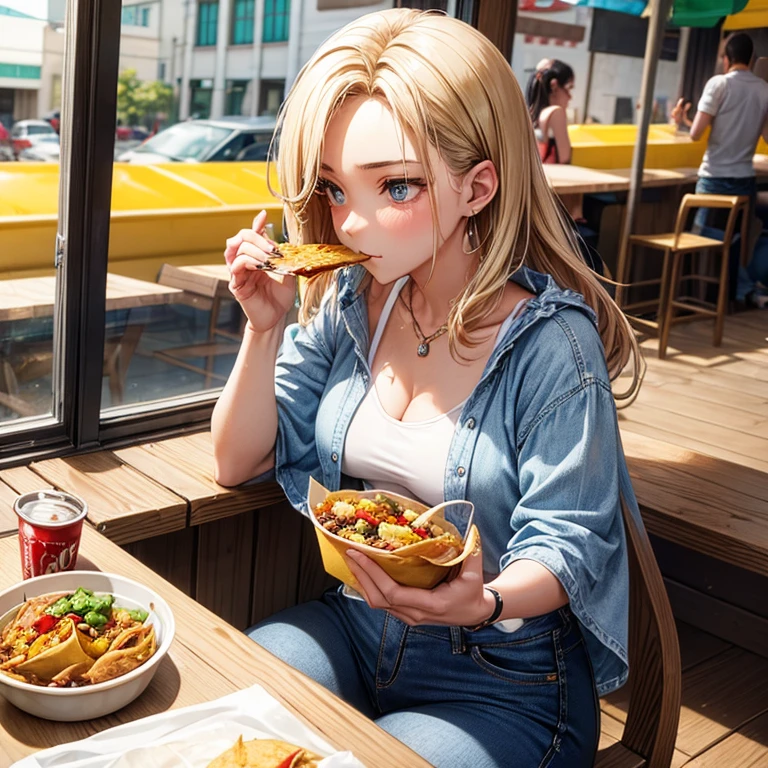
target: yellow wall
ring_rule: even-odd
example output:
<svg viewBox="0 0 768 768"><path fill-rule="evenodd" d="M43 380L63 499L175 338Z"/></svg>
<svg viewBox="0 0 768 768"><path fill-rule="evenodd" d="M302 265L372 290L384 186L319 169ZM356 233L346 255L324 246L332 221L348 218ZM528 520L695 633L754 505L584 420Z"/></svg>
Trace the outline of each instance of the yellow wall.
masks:
<svg viewBox="0 0 768 768"><path fill-rule="evenodd" d="M268 209L268 219L279 233L282 227L282 203L270 193L266 183L264 163L209 163L153 166L114 165L109 254L109 271L154 282L163 262L179 264L217 263L221 261L226 238L251 225L254 217L261 209ZM57 226L58 166L53 164L23 163L0 164L0 271L5 278L52 274L54 247Z"/></svg>

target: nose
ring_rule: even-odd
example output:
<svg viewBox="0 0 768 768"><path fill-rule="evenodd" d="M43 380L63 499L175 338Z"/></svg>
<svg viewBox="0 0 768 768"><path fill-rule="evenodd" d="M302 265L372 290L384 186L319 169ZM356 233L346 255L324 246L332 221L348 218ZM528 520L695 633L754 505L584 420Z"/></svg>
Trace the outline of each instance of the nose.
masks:
<svg viewBox="0 0 768 768"><path fill-rule="evenodd" d="M367 226L367 221L361 216L353 211L349 211L348 215L344 221L340 226L340 230L346 235L353 236L364 230Z"/></svg>

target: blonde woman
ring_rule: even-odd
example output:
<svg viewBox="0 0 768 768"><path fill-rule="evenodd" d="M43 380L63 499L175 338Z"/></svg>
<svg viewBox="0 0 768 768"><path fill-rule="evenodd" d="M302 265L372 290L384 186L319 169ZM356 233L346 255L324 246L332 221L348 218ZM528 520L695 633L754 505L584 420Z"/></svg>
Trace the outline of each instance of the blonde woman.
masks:
<svg viewBox="0 0 768 768"><path fill-rule="evenodd" d="M398 9L363 16L330 38L303 68L283 108L278 168L288 230L292 242L338 242L372 257L366 263L312 279L305 292L299 325L283 328L295 294L294 280L258 270L274 245L263 235L265 215L227 242L225 256L232 275L230 288L249 318L238 360L212 415L216 477L229 486L273 470L289 499L303 513L310 476L331 489L378 486L436 505L447 498L474 502L483 556L469 557L459 577L432 590L400 587L371 561L349 551L349 564L363 587L363 601L333 590L317 601L282 612L249 631L253 639L344 698L437 766L591 766L599 735L598 696L621 686L627 678L628 569L619 495L638 513L621 449L610 382L638 351L625 319L576 252L544 178L524 99L505 59L476 29L443 15Z"/></svg>

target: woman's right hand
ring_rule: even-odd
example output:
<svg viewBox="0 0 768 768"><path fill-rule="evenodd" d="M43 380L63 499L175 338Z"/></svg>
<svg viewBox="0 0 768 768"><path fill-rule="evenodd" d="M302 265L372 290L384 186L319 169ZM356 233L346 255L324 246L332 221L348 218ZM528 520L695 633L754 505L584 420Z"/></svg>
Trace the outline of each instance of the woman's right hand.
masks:
<svg viewBox="0 0 768 768"><path fill-rule="evenodd" d="M264 235L267 216L266 211L262 211L254 219L252 229L244 229L226 241L224 256L230 272L229 290L240 304L252 329L257 332L265 332L275 327L294 304L296 289L296 277L276 274L259 268L268 259L276 244Z"/></svg>

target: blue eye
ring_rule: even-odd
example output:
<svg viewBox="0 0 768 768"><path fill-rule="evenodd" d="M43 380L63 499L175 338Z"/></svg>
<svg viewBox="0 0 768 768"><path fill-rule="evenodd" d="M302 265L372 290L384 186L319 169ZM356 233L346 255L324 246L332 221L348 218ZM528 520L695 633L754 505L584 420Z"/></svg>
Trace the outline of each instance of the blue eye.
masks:
<svg viewBox="0 0 768 768"><path fill-rule="evenodd" d="M415 199L426 186L424 181L417 179L391 179L384 182L382 191L386 191L394 203L403 203L410 202Z"/></svg>
<svg viewBox="0 0 768 768"><path fill-rule="evenodd" d="M346 200L345 196L343 192L337 185L329 184L327 191L328 196L331 200L331 202L337 205L341 205L345 204Z"/></svg>
<svg viewBox="0 0 768 768"><path fill-rule="evenodd" d="M336 185L326 179L318 179L316 192L329 198L330 204L340 206L346 204L346 198L342 190Z"/></svg>
<svg viewBox="0 0 768 768"><path fill-rule="evenodd" d="M407 184L403 183L392 184L389 191L392 198L395 202L403 202L407 199L408 195L409 188Z"/></svg>

